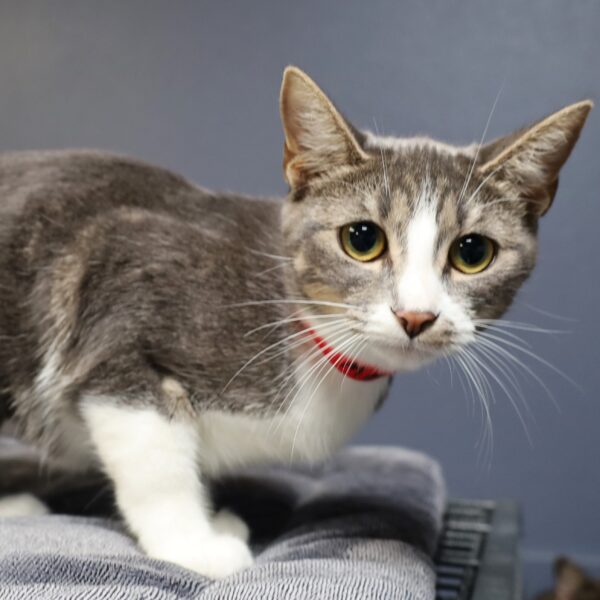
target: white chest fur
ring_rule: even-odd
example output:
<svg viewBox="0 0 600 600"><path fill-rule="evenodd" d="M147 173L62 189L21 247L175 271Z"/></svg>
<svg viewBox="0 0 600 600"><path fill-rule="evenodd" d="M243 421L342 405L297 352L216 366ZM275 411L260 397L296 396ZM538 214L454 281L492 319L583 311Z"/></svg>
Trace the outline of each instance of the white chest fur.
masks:
<svg viewBox="0 0 600 600"><path fill-rule="evenodd" d="M264 417L214 411L203 413L200 418L200 430L202 465L203 471L213 475L249 463L267 461L272 462L315 461L325 457L344 444L369 417L387 388L388 382L386 377L370 381L359 381L348 378L335 369L329 369L325 378L316 377L291 395L289 405L274 416ZM301 381L305 373L299 372L296 379Z"/></svg>

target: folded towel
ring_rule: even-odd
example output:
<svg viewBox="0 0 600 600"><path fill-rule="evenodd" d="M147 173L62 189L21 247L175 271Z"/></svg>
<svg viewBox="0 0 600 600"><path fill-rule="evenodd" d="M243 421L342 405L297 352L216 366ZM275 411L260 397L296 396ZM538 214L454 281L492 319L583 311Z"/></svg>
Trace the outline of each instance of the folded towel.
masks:
<svg viewBox="0 0 600 600"><path fill-rule="evenodd" d="M441 526L446 493L438 464L423 454L393 447L354 447L316 468L281 468L253 469L219 483L214 490L216 504L230 508L244 518L251 528L256 561L252 568L215 582L174 565L145 557L117 519L59 515L0 519L0 599L26 598L69 599L150 598L159 600L188 598L245 600L376 599L434 600L435 576L431 559Z"/></svg>

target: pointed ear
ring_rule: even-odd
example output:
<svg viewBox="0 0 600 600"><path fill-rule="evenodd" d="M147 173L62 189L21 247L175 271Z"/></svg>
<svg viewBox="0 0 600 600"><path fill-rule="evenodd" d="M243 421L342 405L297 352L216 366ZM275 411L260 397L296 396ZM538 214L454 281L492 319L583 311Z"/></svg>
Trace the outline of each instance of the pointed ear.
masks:
<svg viewBox="0 0 600 600"><path fill-rule="evenodd" d="M576 565L567 558L561 557L555 561L554 569L556 582L555 593L557 600L574 600L579 589L586 582L586 577L583 571Z"/></svg>
<svg viewBox="0 0 600 600"><path fill-rule="evenodd" d="M588 100L571 105L526 128L492 142L481 149L479 159L483 163L479 169L483 175L493 177L516 186L521 196L530 201L535 214L541 216L549 209L557 188L559 171L569 156L578 138L593 103Z"/></svg>
<svg viewBox="0 0 600 600"><path fill-rule="evenodd" d="M283 167L286 180L292 188L303 185L309 178L318 176L329 169L339 166L356 164L368 158L354 135L350 126L319 87L302 71L294 67L287 67L284 72L280 98L280 107L285 139Z"/></svg>

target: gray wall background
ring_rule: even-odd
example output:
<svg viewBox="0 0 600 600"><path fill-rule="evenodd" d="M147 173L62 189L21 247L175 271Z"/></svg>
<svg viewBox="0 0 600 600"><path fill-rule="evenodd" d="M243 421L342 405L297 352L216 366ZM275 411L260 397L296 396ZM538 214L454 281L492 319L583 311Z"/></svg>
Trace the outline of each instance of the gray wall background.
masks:
<svg viewBox="0 0 600 600"><path fill-rule="evenodd" d="M128 153L170 167L206 186L265 195L284 194L280 168L282 139L277 103L281 72L288 62L301 66L320 82L356 125L402 135L424 132L455 143L479 139L497 92L505 84L488 132L491 138L581 98L600 98L600 3L594 0L464 1L349 0L345 2L264 0L83 2L79 1L29 2L0 2L0 150L71 147L96 147ZM388 404L359 436L358 442L407 445L427 451L442 461L452 495L517 498L524 508L524 554L530 591L548 576L546 563L556 552L571 553L596 570L600 569L600 482L599 322L600 116L593 112L573 157L564 170L556 203L541 225L541 258L535 276L525 285L509 318L571 333L556 335L524 334L534 351L578 381L582 392L530 357L520 356L555 394L558 409L531 376L522 379L530 414L525 418L532 441L530 445L513 407L499 390L493 410L494 434L493 461L483 460L477 445L482 429L481 417L443 365L396 379Z"/></svg>

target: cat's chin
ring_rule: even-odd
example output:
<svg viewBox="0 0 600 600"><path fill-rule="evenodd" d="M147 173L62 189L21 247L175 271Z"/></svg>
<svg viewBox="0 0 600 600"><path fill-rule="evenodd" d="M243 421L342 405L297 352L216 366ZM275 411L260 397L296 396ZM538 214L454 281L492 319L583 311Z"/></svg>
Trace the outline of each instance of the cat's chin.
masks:
<svg viewBox="0 0 600 600"><path fill-rule="evenodd" d="M366 349L361 354L361 359L368 363L385 371L396 373L409 372L418 370L431 363L445 353L439 349L409 346L398 346L386 345L384 346L373 346Z"/></svg>

